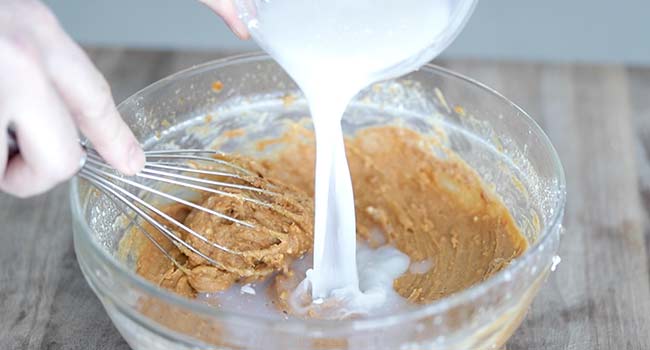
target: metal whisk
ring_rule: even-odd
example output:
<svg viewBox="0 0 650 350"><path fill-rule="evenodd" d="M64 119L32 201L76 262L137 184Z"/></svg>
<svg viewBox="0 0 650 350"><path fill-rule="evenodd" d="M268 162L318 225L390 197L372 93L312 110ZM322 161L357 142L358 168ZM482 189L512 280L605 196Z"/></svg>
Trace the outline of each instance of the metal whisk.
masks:
<svg viewBox="0 0 650 350"><path fill-rule="evenodd" d="M144 183L151 180L158 184L165 184L196 191L203 194L210 193L245 201L269 208L288 216L292 215L272 204L247 195L256 193L274 197L279 194L255 185L260 179L258 175L236 164L219 158L223 153L217 151L193 149L145 151L146 162L144 169L133 177L127 177L120 174L105 162L94 149L87 147L82 143L85 153L78 176L86 180L113 200L124 213L128 215L119 204L123 204L148 223L179 248L183 247L218 267L223 267L221 263L207 255L181 238L178 233L163 223L162 220L207 244L230 254L243 255L250 253L231 249L210 240L142 198L147 194L155 195L175 203L180 203L189 207L251 229L256 228L254 224L205 207ZM178 265L173 256L145 229L140 231L166 256ZM10 130L8 134L9 153L11 157L19 152L14 133ZM213 178L233 179L233 182L217 181ZM128 189L128 187L139 190L139 195ZM199 167L198 163L211 165L206 167ZM235 189L237 192L229 192L228 189ZM269 189L273 184L265 183ZM136 181L141 178L147 181Z"/></svg>
<svg viewBox="0 0 650 350"><path fill-rule="evenodd" d="M202 192L237 198L254 203L261 206L272 207L271 204L246 196L221 190L225 188L229 188L273 195L277 193L252 186L212 180L204 177L216 176L240 180L245 182L248 177L254 176L250 171L230 162L213 157L223 155L217 151L188 149L184 150L145 151L146 162L144 169L134 177L182 187ZM92 149L87 149L85 162L78 175L88 181L98 189L123 203L175 244L183 246L212 264L221 267L221 264L182 239L172 230L149 214L154 213L179 229L216 248L231 254L244 255L245 252L236 251L208 239L124 187L131 186L137 189L204 212L246 227L255 228L253 224L213 210L187 200L118 174ZM215 164L232 171L208 170L190 166L188 162L203 162ZM144 228L142 231L152 243L170 259L175 260Z"/></svg>

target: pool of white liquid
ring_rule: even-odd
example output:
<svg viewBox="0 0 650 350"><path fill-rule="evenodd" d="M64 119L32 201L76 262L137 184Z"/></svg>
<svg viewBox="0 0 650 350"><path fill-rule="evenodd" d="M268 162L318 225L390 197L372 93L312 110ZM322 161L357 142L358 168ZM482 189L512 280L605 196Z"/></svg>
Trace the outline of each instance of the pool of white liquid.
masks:
<svg viewBox="0 0 650 350"><path fill-rule="evenodd" d="M272 319L288 319L294 317L308 316L309 310L317 314L319 318L334 319L353 317L379 316L399 311L407 311L416 307L398 294L393 287L393 281L406 272L422 271L422 262L411 263L409 257L391 245L384 245L373 249L360 240L357 245L357 265L359 280L359 290L334 290L332 296L340 302L339 306L333 307L318 299L306 305L302 301L305 295L311 296L311 288L307 278L295 289L289 299L290 306L293 314L281 310L275 305L275 301L269 289L275 278L272 276L263 281L246 284L237 284L225 292L199 294L199 299L226 311L247 314L253 314ZM302 280L307 273L311 273L312 254L295 261L292 265L292 269ZM375 306L382 305L381 309Z"/></svg>

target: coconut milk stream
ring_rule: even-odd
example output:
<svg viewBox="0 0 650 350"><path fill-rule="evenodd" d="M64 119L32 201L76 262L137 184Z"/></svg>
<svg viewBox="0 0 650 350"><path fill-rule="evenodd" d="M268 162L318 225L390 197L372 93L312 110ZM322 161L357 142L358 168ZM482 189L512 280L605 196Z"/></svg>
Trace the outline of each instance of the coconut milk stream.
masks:
<svg viewBox="0 0 650 350"><path fill-rule="evenodd" d="M315 232L313 268L307 272L307 277L301 286L309 288L315 302L334 297L342 300L349 311L364 313L385 303L387 298L377 297L377 290L388 296L387 290L392 290L392 280L405 271L409 258L395 249L377 254L378 258L394 257L396 269L358 269L353 191L345 151L341 120L347 105L358 92L372 83L388 77L386 71L433 45L442 32L447 29L450 18L450 0L331 0L327 1L313 0L294 1L290 0L271 0L257 3L256 18L247 24L266 51L277 60L299 86L308 100L315 130L317 150L315 180ZM371 278L386 281L372 292L360 288L359 282ZM398 265L405 268L396 276L380 276L384 274L395 275ZM365 271L377 275L373 277L361 275Z"/></svg>

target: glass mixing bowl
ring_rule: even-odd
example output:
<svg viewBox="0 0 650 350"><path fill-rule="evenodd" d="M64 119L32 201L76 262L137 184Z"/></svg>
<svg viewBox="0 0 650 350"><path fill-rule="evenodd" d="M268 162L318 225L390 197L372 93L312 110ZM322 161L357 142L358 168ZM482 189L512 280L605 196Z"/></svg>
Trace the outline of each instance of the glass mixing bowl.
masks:
<svg viewBox="0 0 650 350"><path fill-rule="evenodd" d="M503 346L525 316L526 311L552 267L559 243L565 198L563 170L553 147L542 131L524 111L495 91L477 82L439 67L429 65L406 76L376 84L359 94L349 107L343 122L345 133L370 126L395 124L427 134L437 134L453 150L478 172L485 182L501 197L530 243L530 248L507 267L484 282L413 311L366 319L335 321L313 320L272 320L260 315L225 312L197 301L186 299L159 288L134 273L134 257L119 250L120 240L128 229L123 212L83 180L75 178L71 186L75 250L83 273L121 334L134 349L392 349L494 349ZM228 131L245 128L248 141L280 135L289 121L302 121L309 115L306 102L294 83L273 60L263 54L252 54L210 62L175 74L151 85L120 104L119 111L147 149L209 147ZM221 150L255 154L256 150L238 138L221 143Z"/></svg>

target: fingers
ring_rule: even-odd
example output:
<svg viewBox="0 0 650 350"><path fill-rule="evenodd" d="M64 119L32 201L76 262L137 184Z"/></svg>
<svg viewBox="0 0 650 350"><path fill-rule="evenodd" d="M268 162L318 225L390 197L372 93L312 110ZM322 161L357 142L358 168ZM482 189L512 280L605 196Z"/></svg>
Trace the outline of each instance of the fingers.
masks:
<svg viewBox="0 0 650 350"><path fill-rule="evenodd" d="M244 39L248 39L250 35L245 25L239 20L236 8L235 9L234 1L230 0L198 0L200 1L209 7L219 15L226 23L230 28L239 38Z"/></svg>
<svg viewBox="0 0 650 350"><path fill-rule="evenodd" d="M140 145L134 135L118 113L108 85L103 77L80 47L69 38L59 25L55 23L49 27L43 26L35 29L35 35L42 53L42 63L49 77L67 106L78 127L105 160L122 173L129 175L134 175L144 167L145 157Z"/></svg>
<svg viewBox="0 0 650 350"><path fill-rule="evenodd" d="M0 0L0 190L22 197L40 193L65 180L78 171L83 152L78 142L77 126L83 131L106 161L125 174L135 174L144 166L144 155L137 140L117 112L108 85L84 53L64 32L48 8L38 1L32 0ZM20 153L7 162L7 128L10 124L15 131Z"/></svg>
<svg viewBox="0 0 650 350"><path fill-rule="evenodd" d="M2 150L0 152L3 164L6 158L6 128L10 123L14 126L21 155L13 157L7 165L0 183L0 190L22 197L39 194L68 178L78 171L82 152L74 123L66 108L34 57L4 42L0 42L0 65L4 77L0 81L0 118Z"/></svg>

